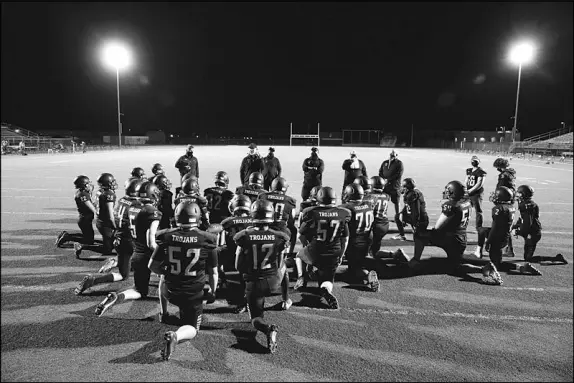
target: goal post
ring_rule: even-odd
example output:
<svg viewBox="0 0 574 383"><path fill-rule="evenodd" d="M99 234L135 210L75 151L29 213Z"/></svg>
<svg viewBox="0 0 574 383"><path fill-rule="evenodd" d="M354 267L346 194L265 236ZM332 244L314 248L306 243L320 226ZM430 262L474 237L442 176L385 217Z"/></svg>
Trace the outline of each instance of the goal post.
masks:
<svg viewBox="0 0 574 383"><path fill-rule="evenodd" d="M320 124L321 123L317 122L317 127L316 134L313 132L309 132L309 131L305 134L293 133L293 124L291 121L290 126L290 146L293 146L293 139L296 139L295 143L300 142L299 140L302 140L306 146L313 145L319 147L320 145ZM316 144L314 143L316 139Z"/></svg>

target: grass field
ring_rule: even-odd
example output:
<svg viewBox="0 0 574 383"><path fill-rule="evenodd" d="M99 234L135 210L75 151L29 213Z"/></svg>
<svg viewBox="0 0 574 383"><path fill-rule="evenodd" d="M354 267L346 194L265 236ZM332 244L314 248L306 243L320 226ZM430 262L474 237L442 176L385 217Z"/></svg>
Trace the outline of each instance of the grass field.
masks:
<svg viewBox="0 0 574 383"><path fill-rule="evenodd" d="M381 292L372 294L337 280L335 289L341 308L333 311L324 309L324 304L311 299L315 283L302 293L291 292L294 305L288 312L274 310L280 297L269 298L266 319L279 325L279 349L276 355L265 354L263 334L257 335L258 344L250 340L251 328L247 314L234 314L223 298L205 308L203 328L194 341L179 345L170 362L159 362L163 332L176 327L157 322L157 289L153 286L148 300L120 304L98 319L93 310L108 292L131 286L132 280L94 287L81 297L71 292L85 273L96 272L105 260L96 253L83 252L84 259L76 260L71 249L56 249L53 242L60 231L77 232L73 178L86 173L94 183L101 172L113 172L121 186L133 167L141 166L149 173L153 162L163 163L175 187L178 173L173 166L184 147L158 147L124 151L54 155L6 156L2 157L1 325L2 381L435 381L572 381L573 377L573 219L573 165L512 160L520 184L527 183L535 188L535 199L540 205L543 236L536 253L540 255L564 254L569 265L540 266L543 276L503 274L504 286L490 286L440 273L440 268L447 256L440 249L428 248L422 258L429 263L426 274L409 277L394 275L392 266L380 271ZM438 216L442 190L448 181L463 178L471 156L451 151L403 149L399 152L405 167L405 177L413 177L424 194L432 225ZM239 164L247 149L243 147L196 147L202 188L210 186L216 170L228 171L233 189L238 183ZM290 188L288 193L300 200L301 164L309 148L276 147ZM341 164L351 148L324 148L319 151L325 162L324 184L340 191L343 175ZM390 150L379 148L354 148L373 176ZM492 191L496 176L492 156L484 156L481 164L487 172L486 197ZM413 241L402 243L388 239L382 245L392 251L399 245L412 255ZM514 241L517 257L507 261L522 261L522 239ZM467 252L473 251L477 236L471 224ZM485 202L485 226L490 225L491 203Z"/></svg>

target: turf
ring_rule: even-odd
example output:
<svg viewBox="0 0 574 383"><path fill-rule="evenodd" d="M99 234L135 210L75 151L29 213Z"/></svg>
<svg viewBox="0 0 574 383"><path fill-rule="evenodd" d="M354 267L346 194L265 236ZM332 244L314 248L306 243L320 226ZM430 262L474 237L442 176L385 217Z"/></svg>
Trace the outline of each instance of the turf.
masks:
<svg viewBox="0 0 574 383"><path fill-rule="evenodd" d="M97 286L78 297L71 291L86 273L96 272L106 258L84 251L81 261L74 258L72 249L55 249L54 240L61 230L77 232L73 180L76 175L87 174L94 183L101 172L112 172L121 186L133 167L140 166L149 172L154 162L162 163L175 186L179 174L173 166L184 147L158 147L133 150L54 155L6 156L2 158L1 330L2 381L256 381L573 381L573 338L572 215L573 165L512 160L519 182L532 185L540 207L543 236L536 253L540 255L564 254L569 265L540 265L543 277L502 273L504 286L486 286L474 279L445 275L442 271L446 257L441 249L429 248L425 251L426 273L412 277L391 266L380 266L381 291L375 294L347 284L338 276L334 291L342 308L328 311L324 302L317 299L314 281L302 293L290 291L294 304L288 312L278 311L279 296L268 299L265 319L279 325L279 350L274 356L265 353L265 338L261 333L255 337L247 314L234 314L222 295L213 305L206 305L202 329L194 341L178 345L170 362L160 362L163 333L178 326L158 323L157 280L152 280L151 295L147 300L119 304L99 319L94 314L95 306L108 292L131 286L133 280ZM451 151L402 149L398 152L405 165L405 177L413 177L426 199L432 225L438 216L443 185L454 179L463 179L471 155ZM246 147L195 147L200 167L200 184L204 189L212 184L213 175L219 170L228 171L233 189L238 184L240 163ZM343 175L341 165L351 149L355 149L372 176L390 151L384 148L320 148L320 155L325 161L324 183L340 192ZM300 200L303 161L310 148L277 146L276 153L283 165L283 175L290 184L289 194ZM496 157L484 155L481 164L487 172L486 197L492 191L497 171L490 166ZM413 241L401 242L388 239L396 233L394 224L383 242L384 249L393 250L400 246L412 255ZM516 257L505 260L519 262L522 258L523 240L515 240ZM477 236L471 223L467 252L473 251ZM485 226L490 225L490 202L485 202ZM237 291L236 277L231 275L231 291Z"/></svg>

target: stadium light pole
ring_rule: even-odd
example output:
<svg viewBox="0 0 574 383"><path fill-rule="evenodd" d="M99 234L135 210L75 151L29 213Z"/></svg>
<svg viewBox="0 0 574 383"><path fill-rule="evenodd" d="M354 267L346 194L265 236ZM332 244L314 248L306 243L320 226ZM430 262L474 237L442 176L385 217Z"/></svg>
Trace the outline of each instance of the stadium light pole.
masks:
<svg viewBox="0 0 574 383"><path fill-rule="evenodd" d="M529 64L532 60L534 56L534 47L532 43L528 42L523 42L514 46L510 51L510 55L509 57L511 62L518 65L518 83L517 88L515 108L514 121L512 132L512 142L515 143L517 124L520 86L522 66L523 64L525 65Z"/></svg>
<svg viewBox="0 0 574 383"><path fill-rule="evenodd" d="M122 134L121 121L120 96L119 85L119 71L125 69L130 66L132 61L131 54L127 47L121 43L117 42L109 42L103 46L102 54L103 53L102 57L105 65L116 70L117 100L118 126L118 141L119 147L121 150L121 138Z"/></svg>

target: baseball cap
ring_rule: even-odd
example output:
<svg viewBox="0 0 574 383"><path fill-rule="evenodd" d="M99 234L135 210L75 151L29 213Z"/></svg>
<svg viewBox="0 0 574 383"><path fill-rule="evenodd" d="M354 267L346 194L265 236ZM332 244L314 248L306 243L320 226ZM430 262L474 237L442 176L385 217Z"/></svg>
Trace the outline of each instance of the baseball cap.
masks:
<svg viewBox="0 0 574 383"><path fill-rule="evenodd" d="M248 148L251 149L256 149L257 147L258 146L254 143L251 143Z"/></svg>
<svg viewBox="0 0 574 383"><path fill-rule="evenodd" d="M193 145L189 144L187 146L187 150L194 149Z"/></svg>
<svg viewBox="0 0 574 383"><path fill-rule="evenodd" d="M275 150L275 148L273 147L269 147L269 151L274 152Z"/></svg>

